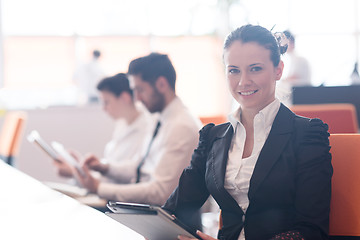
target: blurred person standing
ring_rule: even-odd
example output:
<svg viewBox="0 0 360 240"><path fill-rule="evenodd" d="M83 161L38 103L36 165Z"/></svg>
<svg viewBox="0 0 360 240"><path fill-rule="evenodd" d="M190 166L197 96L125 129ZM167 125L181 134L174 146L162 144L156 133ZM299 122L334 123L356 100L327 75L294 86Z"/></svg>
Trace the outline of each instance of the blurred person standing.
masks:
<svg viewBox="0 0 360 240"><path fill-rule="evenodd" d="M287 30L283 32L287 38L289 42L288 43L288 47L287 52L284 56L284 61L288 67L284 67L284 76L282 81L286 82L290 87L290 89L295 86L307 86L311 85L311 72L310 65L308 61L305 57L301 56L296 52L295 47L295 36L289 31Z"/></svg>
<svg viewBox="0 0 360 240"><path fill-rule="evenodd" d="M98 95L96 91L96 86L101 79L105 76L104 72L99 63L99 59L102 53L98 50L94 50L92 54L92 59L88 62L79 66L74 72L73 79L76 84L78 88L79 96L79 103L89 103L98 101Z"/></svg>
<svg viewBox="0 0 360 240"><path fill-rule="evenodd" d="M309 63L307 59L297 53L295 49L295 37L290 31L286 30L281 34L287 38L286 40L288 45L286 54L284 54L283 59L285 65L282 79L278 82L276 92L276 96L287 106L291 106L293 103L292 96L292 92L294 87L305 86L311 86L311 71Z"/></svg>

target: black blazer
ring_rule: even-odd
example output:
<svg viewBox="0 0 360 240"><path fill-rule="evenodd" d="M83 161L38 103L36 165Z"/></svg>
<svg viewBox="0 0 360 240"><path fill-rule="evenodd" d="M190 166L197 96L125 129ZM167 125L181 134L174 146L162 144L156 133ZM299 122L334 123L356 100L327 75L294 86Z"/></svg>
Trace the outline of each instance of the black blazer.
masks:
<svg viewBox="0 0 360 240"><path fill-rule="evenodd" d="M252 175L248 194L249 204L245 217L243 211L224 187L224 181L229 149L234 131L230 123L218 125L210 124L204 127L200 132L199 144L192 157L191 165L183 171L177 188L163 207L185 222L188 220L188 214L200 208L211 193L222 211L223 226L218 235L218 239L237 240L242 228L245 227L245 236L247 240L260 240L269 239L278 234L290 231L298 231L306 239L328 239L329 211L330 205L332 169L327 127L321 120L304 118L296 115L285 106L281 104L268 137L262 149Z"/></svg>

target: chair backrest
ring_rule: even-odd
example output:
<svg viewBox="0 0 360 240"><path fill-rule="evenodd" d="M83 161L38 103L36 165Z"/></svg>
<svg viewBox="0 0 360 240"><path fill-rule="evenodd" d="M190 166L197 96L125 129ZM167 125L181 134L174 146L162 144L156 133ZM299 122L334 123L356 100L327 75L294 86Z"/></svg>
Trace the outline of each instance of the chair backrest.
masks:
<svg viewBox="0 0 360 240"><path fill-rule="evenodd" d="M330 235L337 236L360 236L360 134L330 134L330 140L332 159L332 163L334 170L332 181L332 192L330 212Z"/></svg>
<svg viewBox="0 0 360 240"><path fill-rule="evenodd" d="M293 112L299 115L311 118L319 118L323 121L328 124L330 133L358 133L359 130L356 109L354 105L349 103L341 103L337 104L314 104L294 105L290 107Z"/></svg>
<svg viewBox="0 0 360 240"><path fill-rule="evenodd" d="M19 111L13 111L15 112L10 112L6 114L4 120L2 128L0 134L0 158L12 166L12 159L17 156L19 149L23 131L26 119L26 113Z"/></svg>
<svg viewBox="0 0 360 240"><path fill-rule="evenodd" d="M227 120L226 116L222 115L216 115L214 116L204 116L200 117L201 123L202 121L203 125L205 125L209 123L220 124L226 122L227 122Z"/></svg>

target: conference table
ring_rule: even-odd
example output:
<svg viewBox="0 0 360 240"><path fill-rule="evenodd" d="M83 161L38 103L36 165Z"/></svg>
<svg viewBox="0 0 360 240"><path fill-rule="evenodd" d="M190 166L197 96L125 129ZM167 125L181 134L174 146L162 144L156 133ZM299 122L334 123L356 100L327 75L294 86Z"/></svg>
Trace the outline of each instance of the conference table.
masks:
<svg viewBox="0 0 360 240"><path fill-rule="evenodd" d="M9 240L16 239L34 239L38 240L47 239L58 240L76 239L97 240L101 239L108 240L144 240L144 238L135 232L107 216L103 213L88 206L72 198L54 190L39 181L0 161L0 239Z"/></svg>

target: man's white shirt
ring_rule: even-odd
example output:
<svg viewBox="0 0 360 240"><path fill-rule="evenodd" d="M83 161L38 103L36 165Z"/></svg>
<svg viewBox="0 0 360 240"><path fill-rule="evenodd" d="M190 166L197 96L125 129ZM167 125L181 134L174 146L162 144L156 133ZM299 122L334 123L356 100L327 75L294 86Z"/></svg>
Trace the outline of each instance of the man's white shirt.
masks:
<svg viewBox="0 0 360 240"><path fill-rule="evenodd" d="M125 184L100 183L98 191L99 196L111 200L145 203L152 204L163 205L177 185L180 176L184 168L188 166L190 162L192 154L198 143L198 132L202 125L199 119L195 118L185 106L180 99L176 97L159 115L161 126L153 142L148 155L141 169L141 179L140 183L134 184L136 176L136 170L139 163L146 152L155 128L156 120L153 124L143 144L141 153L134 156L133 161L127 161L110 168L109 175L117 176L117 180Z"/></svg>

